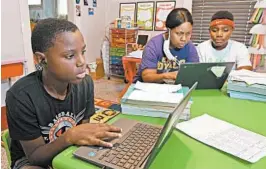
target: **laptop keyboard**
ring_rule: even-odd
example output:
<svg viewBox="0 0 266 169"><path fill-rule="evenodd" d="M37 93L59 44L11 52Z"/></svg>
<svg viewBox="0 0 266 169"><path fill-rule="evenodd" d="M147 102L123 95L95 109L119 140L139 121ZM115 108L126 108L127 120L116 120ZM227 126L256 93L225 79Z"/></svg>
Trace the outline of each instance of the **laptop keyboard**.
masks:
<svg viewBox="0 0 266 169"><path fill-rule="evenodd" d="M153 147L159 136L161 131L161 128L149 125L138 123L129 131L129 134L127 134L119 140L119 143L115 143L111 149L105 152L99 159L99 160L107 162L122 168L131 169L132 169L136 168L139 164L146 156L149 150Z"/></svg>

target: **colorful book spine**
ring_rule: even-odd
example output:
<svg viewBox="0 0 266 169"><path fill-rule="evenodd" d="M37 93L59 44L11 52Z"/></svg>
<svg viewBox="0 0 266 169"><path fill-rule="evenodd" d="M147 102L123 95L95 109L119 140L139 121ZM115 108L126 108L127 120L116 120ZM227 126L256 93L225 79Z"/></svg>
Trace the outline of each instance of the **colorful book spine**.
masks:
<svg viewBox="0 0 266 169"><path fill-rule="evenodd" d="M251 60L253 70L257 72L261 72L266 73L266 34L265 30L266 20L266 13L265 2L263 1L258 0L255 6L256 9L254 11L249 21L251 23L258 24L253 27L250 31L252 35L249 42L250 46L249 48L250 56L250 62Z"/></svg>
<svg viewBox="0 0 266 169"><path fill-rule="evenodd" d="M250 58L252 65L253 70L257 72L259 72L266 73L266 54L261 55L259 54L251 54L251 58Z"/></svg>
<svg viewBox="0 0 266 169"><path fill-rule="evenodd" d="M250 20L249 21L249 22L257 24L258 23L266 24L266 9L261 8L257 8L254 12Z"/></svg>

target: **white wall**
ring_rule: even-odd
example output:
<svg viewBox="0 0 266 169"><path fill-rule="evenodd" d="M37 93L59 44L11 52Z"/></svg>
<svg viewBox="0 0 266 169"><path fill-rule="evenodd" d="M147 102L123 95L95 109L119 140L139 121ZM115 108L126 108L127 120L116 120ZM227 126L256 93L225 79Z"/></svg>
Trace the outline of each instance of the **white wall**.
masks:
<svg viewBox="0 0 266 169"><path fill-rule="evenodd" d="M81 15L80 17L76 16L76 7L75 0L69 0L68 3L68 19L73 22L78 26L84 37L84 39L87 45L86 54L85 53L87 63L94 62L98 56L99 58L100 56L101 46L103 42L105 31L105 3L109 0L97 0L97 6L94 10L94 15L88 15L88 8L93 6L92 5L92 0L88 0L88 6L84 6L84 4L83 0L81 0L79 5L81 6Z"/></svg>
<svg viewBox="0 0 266 169"><path fill-rule="evenodd" d="M1 43L1 61L6 60L16 59L20 58L24 58L23 38L21 26L20 7L19 2L15 0L11 0L9 1L1 1Z"/></svg>
<svg viewBox="0 0 266 169"><path fill-rule="evenodd" d="M114 19L119 17L119 3L133 2L144 1L151 1L149 0L97 0L97 7L93 9L95 10L95 16L88 16L88 8L93 5L84 6L83 0L80 1L81 11L81 17L76 17L76 5L75 0L68 0L68 19L76 24L80 29L84 37L87 44L87 50L86 55L87 63L94 62L100 55L101 46L103 41L109 25ZM176 0L176 7L184 7L191 11L192 5L192 0ZM139 31L139 34L148 34L150 38L158 34L163 33L160 31ZM92 0L90 0L87 2L92 3ZM166 0L159 0L164 1Z"/></svg>
<svg viewBox="0 0 266 169"><path fill-rule="evenodd" d="M54 0L43 0L43 4L42 9L39 9L35 7L31 7L30 10L30 19L35 19L33 20L39 19L52 18L56 17L56 1ZM26 1L28 0L24 0Z"/></svg>
<svg viewBox="0 0 266 169"><path fill-rule="evenodd" d="M1 62L5 61L25 59L27 62L25 66L28 72L34 71L33 58L30 40L31 35L30 26L29 12L28 5L26 0L9 0L7 1L1 1L1 58ZM4 105L5 99L5 93L9 86L7 81L1 81L1 105Z"/></svg>

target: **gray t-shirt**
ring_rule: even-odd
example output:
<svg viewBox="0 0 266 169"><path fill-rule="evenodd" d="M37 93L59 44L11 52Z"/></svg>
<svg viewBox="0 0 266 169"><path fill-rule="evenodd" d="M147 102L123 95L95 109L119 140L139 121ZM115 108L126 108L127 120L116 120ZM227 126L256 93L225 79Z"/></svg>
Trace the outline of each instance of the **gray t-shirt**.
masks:
<svg viewBox="0 0 266 169"><path fill-rule="evenodd" d="M141 63L138 71L136 76L134 78L134 82L139 81L143 81L142 77L141 76L143 70L146 69L157 69L157 73L163 73L167 72L178 71L179 67L179 65L175 62L168 60L163 51L163 47L164 39L163 34L161 34L154 37L149 41L144 50ZM173 56L175 56L180 63L189 62L199 62L199 57L197 53L197 51L193 43L191 41L182 48L180 49L174 48L176 49L170 49L170 53L171 52Z"/></svg>

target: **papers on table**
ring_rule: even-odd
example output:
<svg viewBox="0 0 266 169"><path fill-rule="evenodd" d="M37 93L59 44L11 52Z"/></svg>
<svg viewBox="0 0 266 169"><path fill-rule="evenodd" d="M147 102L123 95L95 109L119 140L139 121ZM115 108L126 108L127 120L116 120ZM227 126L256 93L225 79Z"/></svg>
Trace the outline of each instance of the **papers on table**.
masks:
<svg viewBox="0 0 266 169"><path fill-rule="evenodd" d="M236 81L240 81L245 82L250 85L253 84L259 84L266 85L266 73L259 73L247 70L241 69L243 70L232 70L229 76L229 80Z"/></svg>
<svg viewBox="0 0 266 169"><path fill-rule="evenodd" d="M153 93L140 90L134 90L128 98L128 99L132 100L145 101L154 102L171 103L177 104L178 103L182 100L183 96L183 93L166 93L155 92Z"/></svg>
<svg viewBox="0 0 266 169"><path fill-rule="evenodd" d="M160 117L167 118L169 114L173 112L174 108L178 105L186 93L189 91L189 87L183 87L180 85L155 84L149 83L144 83L138 82L135 84L131 84L127 91L124 95L121 100L121 106L123 115L124 114L138 115L156 117ZM180 118L180 119L184 120L188 120L190 117L190 107L192 103L191 97L188 105L187 105Z"/></svg>
<svg viewBox="0 0 266 169"><path fill-rule="evenodd" d="M230 73L228 80L227 93L228 93L230 97L240 99L266 102L266 73L262 73L254 72L246 70L235 70Z"/></svg>
<svg viewBox="0 0 266 169"><path fill-rule="evenodd" d="M134 89L137 89L148 92L161 93L159 92L166 93L172 93L176 92L181 89L182 89L182 88L181 84L176 85L164 84L148 83L143 83L138 81L134 87L136 88Z"/></svg>
<svg viewBox="0 0 266 169"><path fill-rule="evenodd" d="M134 51L128 54L127 57L139 58L140 60L142 58L143 50L136 50L138 51Z"/></svg>
<svg viewBox="0 0 266 169"><path fill-rule="evenodd" d="M208 115L204 113L204 115L197 117L185 122L182 122L176 125L176 128L180 130L190 136L208 145L233 155L249 162L254 163L260 159L266 156L266 137L239 127L224 121L218 119Z"/></svg>
<svg viewBox="0 0 266 169"><path fill-rule="evenodd" d="M161 84L149 83L145 83L137 82L135 86L135 89L139 89L133 91L128 98L128 99L132 100L145 101L153 102L172 103L178 103L182 100L183 96L183 93L178 93L176 92L182 88L182 86L180 85L175 85Z"/></svg>

